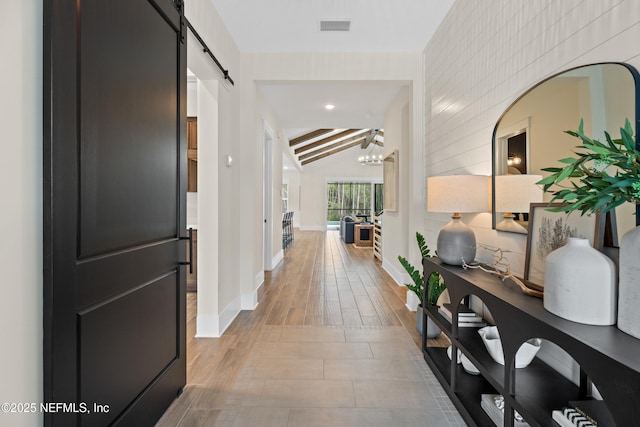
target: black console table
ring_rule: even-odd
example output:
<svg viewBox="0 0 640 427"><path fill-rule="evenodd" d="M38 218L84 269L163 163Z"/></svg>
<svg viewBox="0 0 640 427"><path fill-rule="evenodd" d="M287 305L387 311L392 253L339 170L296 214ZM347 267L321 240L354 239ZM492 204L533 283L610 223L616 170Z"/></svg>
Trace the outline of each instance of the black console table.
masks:
<svg viewBox="0 0 640 427"><path fill-rule="evenodd" d="M454 356L458 348L481 372L477 376L466 373L461 366L447 357L446 348L429 346L424 336L422 342L424 358L468 424L474 426L491 427L495 425L480 406L482 394L499 394L504 396L505 427L514 426L513 410L518 411L531 426L544 427L557 425L551 418L552 411L569 405L569 401L590 400L588 382L593 382L604 399L605 409L619 427L640 426L640 341L620 331L614 326L589 326L565 320L545 310L541 299L525 295L511 280L503 281L495 275L479 270L446 265L436 258L424 258L423 263L425 279L433 272L439 272L445 280L452 304L452 322L441 316L436 306L425 306L423 310L425 324L428 316L440 327L452 343ZM498 364L491 358L475 328L457 328L458 308L471 294L480 298L490 312L499 330L504 352L505 366ZM536 357L528 367L515 369L515 355L522 344L532 338L539 338L553 342L565 350L580 365L580 380L578 386Z"/></svg>

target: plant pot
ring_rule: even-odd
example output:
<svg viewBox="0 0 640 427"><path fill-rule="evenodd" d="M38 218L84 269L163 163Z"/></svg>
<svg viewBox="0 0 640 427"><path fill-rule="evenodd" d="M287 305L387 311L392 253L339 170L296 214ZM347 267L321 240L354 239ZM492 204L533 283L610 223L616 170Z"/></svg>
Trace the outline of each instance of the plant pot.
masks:
<svg viewBox="0 0 640 427"><path fill-rule="evenodd" d="M428 339L433 339L439 336L441 332L440 328L435 324L431 318L427 316L427 320L426 337ZM416 314L416 329L421 336L423 333L423 312L422 305L418 305L418 308Z"/></svg>

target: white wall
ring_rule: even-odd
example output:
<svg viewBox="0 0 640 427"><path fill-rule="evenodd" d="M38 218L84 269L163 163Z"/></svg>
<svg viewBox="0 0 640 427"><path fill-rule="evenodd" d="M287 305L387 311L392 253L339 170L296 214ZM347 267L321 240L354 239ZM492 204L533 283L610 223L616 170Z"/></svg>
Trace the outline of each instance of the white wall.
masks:
<svg viewBox="0 0 640 427"><path fill-rule="evenodd" d="M197 117L198 113L198 109L197 105L198 99L197 79L193 79L189 78L187 84L187 117Z"/></svg>
<svg viewBox="0 0 640 427"><path fill-rule="evenodd" d="M198 94L197 101L197 110L199 114L198 133L198 202L197 206L198 230L198 266L197 275L198 291L197 296L198 302L196 335L200 337L215 336L219 335L223 326L219 317L220 255L219 243L220 239L219 178L219 154L218 150L219 140L218 132L219 128L219 83L215 80L199 80L197 87Z"/></svg>
<svg viewBox="0 0 640 427"><path fill-rule="evenodd" d="M412 155L411 134L411 120L412 94L410 86L406 86L398 94L385 114L384 126L385 132L385 154L389 154L394 150L398 150L398 162L397 166L399 171L397 210L393 211L385 210L382 219L382 228L383 266L399 285L410 282L410 278L396 258L400 255L406 257L415 265L420 265L420 258L415 241L415 232L420 230L410 228L412 189L411 184L412 171L416 166L413 161L417 160L421 166L421 157Z"/></svg>
<svg viewBox="0 0 640 427"><path fill-rule="evenodd" d="M460 173L491 174L491 139L494 126L503 111L526 90L542 79L568 68L591 63L606 61L626 62L640 69L640 2L633 0L606 0L595 2L583 0L560 0L540 2L504 0L489 2L478 0L463 0L455 3L444 22L424 51L424 83L425 123L424 130L425 164L423 184L427 176ZM479 243L497 246L510 251L509 257L514 273L522 275L526 240L524 236L491 230L490 214L465 215L465 221L474 227ZM439 229L448 221L448 215L425 213L424 218L427 243L434 247Z"/></svg>
<svg viewBox="0 0 640 427"><path fill-rule="evenodd" d="M283 133L277 119L259 91L256 95L257 107L257 113L263 122L263 126L270 130L271 134L272 146L270 163L271 167L271 181L270 185L271 193L271 224L270 222L272 240L271 245L271 253L272 255L270 263L265 270L271 271L283 259L282 236L281 186L283 178L282 155L286 142L281 136ZM264 176L264 171L261 171L260 179ZM259 205L262 212L262 198Z"/></svg>
<svg viewBox="0 0 640 427"><path fill-rule="evenodd" d="M238 147L239 107L239 89L228 82L209 57L205 55L195 39L189 34L188 67L200 80L198 92L199 164L198 218L199 222L198 313L197 336L219 336L240 311L242 303L242 273L246 259L237 255L243 252L243 244L251 248L251 244L243 241L238 237L239 212L249 209L244 198L238 196L240 189L238 183L243 174L242 149ZM236 85L240 84L240 54L219 16L209 0L193 0L185 3L185 14L220 62L227 68ZM231 155L234 160L231 168L225 165L227 155Z"/></svg>
<svg viewBox="0 0 640 427"><path fill-rule="evenodd" d="M43 306L42 179L42 1L26 0L18 2L4 2L0 16L0 48L5 66L0 67L0 90L2 97L0 104L0 122L3 133L0 143L2 154L0 158L0 193L3 201L0 211L0 222L3 226L3 235L0 247L0 270L4 273L0 290L0 341L4 344L0 357L0 402L41 402L43 398L43 323L42 312ZM23 426L42 426L42 415L38 413L26 414L7 414L0 412L0 425Z"/></svg>

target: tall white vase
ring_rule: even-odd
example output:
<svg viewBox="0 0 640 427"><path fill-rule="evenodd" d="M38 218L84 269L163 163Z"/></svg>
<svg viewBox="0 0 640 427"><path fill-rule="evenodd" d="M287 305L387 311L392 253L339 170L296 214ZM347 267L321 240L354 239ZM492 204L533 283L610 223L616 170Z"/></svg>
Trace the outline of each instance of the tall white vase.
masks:
<svg viewBox="0 0 640 427"><path fill-rule="evenodd" d="M616 320L616 305L617 305L615 264L607 256L591 247L588 239L574 238L569 238L566 245L550 253L547 257L545 264L544 299L544 308L560 317L576 322L593 325L613 325Z"/></svg>
<svg viewBox="0 0 640 427"><path fill-rule="evenodd" d="M620 252L619 267L620 273L619 291L618 328L628 334L640 339L640 227L636 227L623 235L620 244Z"/></svg>

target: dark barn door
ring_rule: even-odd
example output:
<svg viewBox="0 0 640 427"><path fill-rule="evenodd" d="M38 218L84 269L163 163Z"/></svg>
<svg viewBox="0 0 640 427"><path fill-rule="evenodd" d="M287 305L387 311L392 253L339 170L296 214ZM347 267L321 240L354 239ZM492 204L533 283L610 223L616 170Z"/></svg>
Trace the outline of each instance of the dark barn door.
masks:
<svg viewBox="0 0 640 427"><path fill-rule="evenodd" d="M186 379L185 346L185 271L180 262L186 260L185 244L179 240L185 227L186 155L185 127L186 113L186 53L181 26L182 1L158 0L44 0L44 279L44 401L70 404L43 415L48 426L152 426L184 386Z"/></svg>

